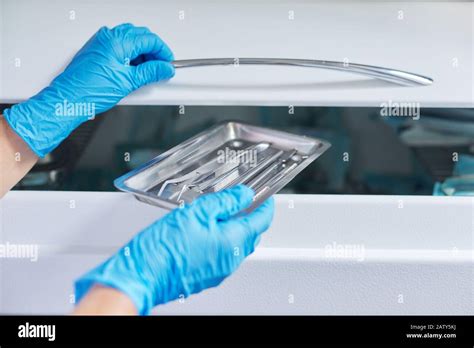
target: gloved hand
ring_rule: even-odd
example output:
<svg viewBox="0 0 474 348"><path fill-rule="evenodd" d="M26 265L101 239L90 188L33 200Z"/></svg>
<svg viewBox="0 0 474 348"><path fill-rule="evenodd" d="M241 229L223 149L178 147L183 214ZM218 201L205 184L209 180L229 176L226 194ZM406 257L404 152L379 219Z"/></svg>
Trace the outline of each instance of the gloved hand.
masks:
<svg viewBox="0 0 474 348"><path fill-rule="evenodd" d="M235 215L251 205L254 195L254 191L244 185L240 185L214 194L208 194L198 198L191 204L174 210L145 229L131 240L124 248L101 265L83 276L75 284L77 304L93 284L97 283L117 289L128 295L135 305L139 314L147 314L154 306L176 299L181 295L188 296L207 288L217 286L240 265L244 258L254 251L262 233L267 230L272 220L274 207L273 198L269 199L248 215Z"/></svg>
<svg viewBox="0 0 474 348"><path fill-rule="evenodd" d="M4 111L4 116L11 127L29 146L38 156L42 157L50 152L78 126L85 121L111 108L131 92L146 84L174 77L174 68L170 62L174 59L170 48L155 34L145 27L136 27L131 24L124 24L111 29L103 27L95 34L75 56L69 66L44 89L32 98Z"/></svg>

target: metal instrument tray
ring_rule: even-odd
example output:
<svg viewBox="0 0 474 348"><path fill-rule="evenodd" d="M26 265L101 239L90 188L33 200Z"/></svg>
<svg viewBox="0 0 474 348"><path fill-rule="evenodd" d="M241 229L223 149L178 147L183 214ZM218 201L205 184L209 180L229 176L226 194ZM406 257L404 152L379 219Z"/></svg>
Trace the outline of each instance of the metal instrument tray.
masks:
<svg viewBox="0 0 474 348"><path fill-rule="evenodd" d="M254 202L249 210L253 209L267 198L281 189L308 165L326 151L331 145L326 141L255 126L238 122L226 122L201 133L163 153L140 167L116 179L113 184L120 190L133 193L138 200L172 210L184 203L189 203L202 194L216 192L241 183L248 185L256 192Z"/></svg>

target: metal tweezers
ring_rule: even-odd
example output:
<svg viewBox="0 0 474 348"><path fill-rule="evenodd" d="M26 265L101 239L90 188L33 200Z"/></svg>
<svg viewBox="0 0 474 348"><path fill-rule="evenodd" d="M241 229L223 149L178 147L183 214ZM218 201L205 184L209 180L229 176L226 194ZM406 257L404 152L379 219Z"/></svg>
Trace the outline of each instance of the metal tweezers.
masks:
<svg viewBox="0 0 474 348"><path fill-rule="evenodd" d="M243 165L240 162L240 157L244 156L245 152L255 151L259 153L263 152L269 148L271 144L266 142L260 142L260 143L248 146L243 152L237 155L234 162L229 164L219 162L217 156L211 159L199 167L181 176L166 180L162 185L157 195L162 196L167 190L171 191L168 198L179 201L182 195L188 190L195 188L201 193L206 189L213 187L225 188L227 184L232 182L239 177L238 169ZM272 160L277 157L271 157Z"/></svg>
<svg viewBox="0 0 474 348"><path fill-rule="evenodd" d="M425 86L433 84L433 79L422 75L394 69L376 66L366 65L344 62L318 60L300 59L268 58L206 58L200 59L176 60L172 62L175 68L185 68L209 66L232 65L236 66L241 65L271 65L290 66L316 68L328 69L349 72L371 77L405 86Z"/></svg>

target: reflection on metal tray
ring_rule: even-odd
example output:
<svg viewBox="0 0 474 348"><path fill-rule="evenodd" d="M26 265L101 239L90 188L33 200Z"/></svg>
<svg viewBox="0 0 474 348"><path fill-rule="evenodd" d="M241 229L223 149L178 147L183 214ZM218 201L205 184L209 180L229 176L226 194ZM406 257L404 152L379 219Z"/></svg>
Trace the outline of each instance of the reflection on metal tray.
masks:
<svg viewBox="0 0 474 348"><path fill-rule="evenodd" d="M139 200L169 209L173 209L183 203L189 203L202 194L219 191L237 184L243 183L253 188L256 194L251 210L267 198L281 189L308 165L326 151L331 146L328 142L321 140L236 122L227 122L203 132L173 148L140 167L116 179L113 184L120 190L133 193Z"/></svg>

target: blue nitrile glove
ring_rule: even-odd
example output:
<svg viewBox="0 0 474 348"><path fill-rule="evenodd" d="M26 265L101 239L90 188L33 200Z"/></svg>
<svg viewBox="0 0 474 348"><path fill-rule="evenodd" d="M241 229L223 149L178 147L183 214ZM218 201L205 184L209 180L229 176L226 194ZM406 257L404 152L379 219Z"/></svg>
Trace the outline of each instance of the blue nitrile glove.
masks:
<svg viewBox="0 0 474 348"><path fill-rule="evenodd" d="M118 289L127 295L135 305L139 314L147 314L153 307L176 299L181 295L186 297L207 288L216 286L229 276L254 249L262 233L267 230L272 220L274 208L273 197L248 214L237 214L252 203L254 193L250 188L240 185L220 192L205 195L195 200L192 204L176 209L146 228L136 236L123 248L104 263L81 277L75 284L77 304L95 283Z"/></svg>
<svg viewBox="0 0 474 348"><path fill-rule="evenodd" d="M29 100L4 110L4 116L11 127L29 146L38 156L42 157L50 152L78 126L85 121L111 108L131 92L149 83L168 79L174 76L174 68L170 62L174 59L170 48L155 34L145 27L136 27L131 24L123 24L111 29L103 27L93 36L75 56L67 68L51 82L51 84Z"/></svg>

